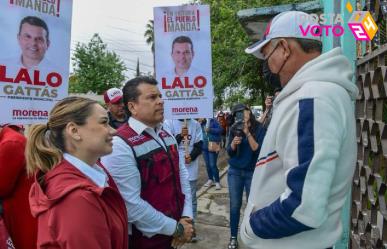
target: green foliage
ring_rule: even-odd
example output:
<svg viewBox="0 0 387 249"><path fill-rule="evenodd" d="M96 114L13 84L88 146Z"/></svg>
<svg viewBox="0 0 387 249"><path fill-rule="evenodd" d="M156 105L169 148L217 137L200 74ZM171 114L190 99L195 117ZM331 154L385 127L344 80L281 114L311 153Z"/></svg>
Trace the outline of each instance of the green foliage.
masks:
<svg viewBox="0 0 387 249"><path fill-rule="evenodd" d="M144 36L146 40L146 43L151 46L151 50L153 54L154 52L154 21L152 20L148 20L148 23L146 25L146 29L144 33Z"/></svg>
<svg viewBox="0 0 387 249"><path fill-rule="evenodd" d="M154 70L153 76L154 78L155 72L155 52L154 35L154 20L148 20L148 22L146 25L146 29L144 33L144 37L147 44L151 46L151 49L153 57L153 72Z"/></svg>
<svg viewBox="0 0 387 249"><path fill-rule="evenodd" d="M116 53L108 51L105 44L99 36L98 34L94 34L92 38L88 44L77 44L75 50L73 57L72 57L74 69L74 75L70 76L69 92L76 93L86 93L90 91L99 94L101 94L108 89L112 87L120 87L125 78L124 73L126 68L124 63Z"/></svg>
<svg viewBox="0 0 387 249"><path fill-rule="evenodd" d="M261 77L260 63L254 56L246 54L244 51L252 42L247 35L238 21L237 14L238 10L261 7L284 4L288 3L305 2L306 1L274 0L202 0L193 2L198 3L210 5L211 13L212 58L213 68L213 81L215 96L215 108L224 105L230 105L240 93L236 93L226 97L232 98L224 103L224 92L227 87L234 89L238 87L246 90L249 94L242 94L242 99L237 97L242 102L253 104L262 104L266 95L271 94L269 89Z"/></svg>

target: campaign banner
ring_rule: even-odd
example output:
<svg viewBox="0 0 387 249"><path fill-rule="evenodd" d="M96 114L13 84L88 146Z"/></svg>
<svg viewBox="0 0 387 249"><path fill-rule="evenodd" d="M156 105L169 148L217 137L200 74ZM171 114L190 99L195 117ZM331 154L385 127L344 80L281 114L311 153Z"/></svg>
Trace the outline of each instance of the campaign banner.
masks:
<svg viewBox="0 0 387 249"><path fill-rule="evenodd" d="M71 23L72 9L72 0L61 1L57 0L8 0L0 2L0 39L1 43L0 50L0 103L1 109L0 124L10 123L17 124L45 123L48 119L48 115L55 103L68 95Z"/></svg>
<svg viewBox="0 0 387 249"><path fill-rule="evenodd" d="M154 22L156 78L164 101L164 115L166 119L201 118L206 118L213 117L213 96L212 73L211 50L210 19L210 10L208 5L182 5L184 6L162 7L158 7L154 8Z"/></svg>

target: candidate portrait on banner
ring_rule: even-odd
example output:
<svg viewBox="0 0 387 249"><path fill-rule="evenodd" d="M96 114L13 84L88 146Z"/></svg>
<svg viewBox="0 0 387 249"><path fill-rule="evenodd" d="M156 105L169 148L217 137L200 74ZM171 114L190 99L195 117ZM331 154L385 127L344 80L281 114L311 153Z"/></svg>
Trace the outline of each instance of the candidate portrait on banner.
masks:
<svg viewBox="0 0 387 249"><path fill-rule="evenodd" d="M29 69L30 68L38 67L40 64L44 66L50 65L45 57L46 51L48 50L50 43L49 34L49 30L48 26L45 21L38 17L34 16L27 16L22 19L19 26L19 31L17 37L18 43L21 51L21 55L16 58L14 63L21 67L23 66Z"/></svg>
<svg viewBox="0 0 387 249"><path fill-rule="evenodd" d="M70 43L72 0L64 1L44 1L32 0L28 1L0 1L0 39L2 43L0 47L0 104L4 112L1 118L0 123L29 124L46 121L50 110L56 102L68 95L69 62L70 58Z"/></svg>
<svg viewBox="0 0 387 249"><path fill-rule="evenodd" d="M171 58L173 62L174 66L162 76L164 76L170 79L177 77L183 77L187 76L188 77L193 78L201 74L200 70L198 70L194 64L195 54L194 45L191 38L186 35L182 35L176 37L173 41L171 47Z"/></svg>
<svg viewBox="0 0 387 249"><path fill-rule="evenodd" d="M183 5L185 6L161 7L154 8L155 47L156 77L159 83L159 88L164 100L164 111L165 117L169 119L184 118L212 117L213 96L212 77L211 48L209 7L205 5Z"/></svg>
<svg viewBox="0 0 387 249"><path fill-rule="evenodd" d="M15 25L15 31L17 31L17 35L13 37L15 44L18 44L18 50L16 53L15 49L9 49L13 55L2 59L2 60L7 62L8 65L18 68L35 69L49 71L55 71L64 70L60 66L51 59L46 58L51 45L50 34L50 29L46 21L37 16L25 16L20 21L16 27ZM4 56L9 53L3 53Z"/></svg>

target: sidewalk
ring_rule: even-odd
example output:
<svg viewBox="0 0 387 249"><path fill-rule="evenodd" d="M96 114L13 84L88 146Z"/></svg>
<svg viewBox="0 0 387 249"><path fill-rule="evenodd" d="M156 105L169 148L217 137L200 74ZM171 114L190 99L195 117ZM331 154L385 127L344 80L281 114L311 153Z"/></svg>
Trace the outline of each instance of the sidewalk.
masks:
<svg viewBox="0 0 387 249"><path fill-rule="evenodd" d="M218 165L220 169L220 174L222 189L220 190L215 190L215 187L202 187L207 180L207 175L205 166L202 160L200 162L200 170L198 183L199 189L197 192L198 200L198 217L196 223L197 235L199 239L197 243L190 243L183 246L182 249L227 249L228 243L230 238L229 217L229 199L227 179L227 157L225 152L223 149L220 153L218 160ZM247 249L242 246L241 242L239 242L239 249ZM244 209L244 204L241 209L242 213Z"/></svg>

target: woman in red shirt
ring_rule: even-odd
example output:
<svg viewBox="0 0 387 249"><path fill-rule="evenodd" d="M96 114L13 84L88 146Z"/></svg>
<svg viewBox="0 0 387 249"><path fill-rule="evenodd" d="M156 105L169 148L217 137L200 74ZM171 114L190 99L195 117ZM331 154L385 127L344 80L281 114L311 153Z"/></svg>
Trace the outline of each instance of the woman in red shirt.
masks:
<svg viewBox="0 0 387 249"><path fill-rule="evenodd" d="M38 248L82 249L86 248L101 249L128 249L127 217L124 203L112 178L98 161L101 156L111 153L112 149L112 140L115 130L109 126L108 112L95 101L89 99L77 97L68 97L57 103L52 110L47 125L40 124L32 127L27 142L26 155L28 171L35 174L35 181L31 189L29 198L32 213L38 220L38 237L37 244Z"/></svg>

